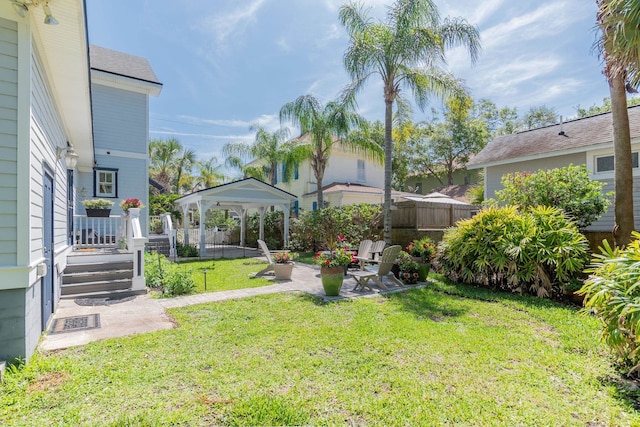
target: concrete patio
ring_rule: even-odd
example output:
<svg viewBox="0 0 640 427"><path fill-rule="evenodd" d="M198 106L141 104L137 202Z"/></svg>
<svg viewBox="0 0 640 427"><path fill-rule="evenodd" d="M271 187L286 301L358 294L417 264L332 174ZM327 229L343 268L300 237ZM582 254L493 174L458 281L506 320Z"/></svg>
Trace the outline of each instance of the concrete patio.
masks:
<svg viewBox="0 0 640 427"><path fill-rule="evenodd" d="M409 288L426 286L426 283L400 288L390 281L385 281L389 289L385 292L374 287L375 291L352 291L357 282L350 276L346 276L339 297L325 297L321 281L319 267L302 264L296 264L292 274L292 280L276 281L271 285L261 287L206 293L163 299L154 299L149 294L117 300L60 300L50 328L42 338L39 347L43 350L51 351L85 344L101 339L118 337L172 328L177 326L166 310L184 306L284 292L302 292L319 297L327 301L336 301L399 292ZM67 331L53 331L53 327L62 323L86 318L96 314L100 324L96 325L87 324L85 328L74 329Z"/></svg>

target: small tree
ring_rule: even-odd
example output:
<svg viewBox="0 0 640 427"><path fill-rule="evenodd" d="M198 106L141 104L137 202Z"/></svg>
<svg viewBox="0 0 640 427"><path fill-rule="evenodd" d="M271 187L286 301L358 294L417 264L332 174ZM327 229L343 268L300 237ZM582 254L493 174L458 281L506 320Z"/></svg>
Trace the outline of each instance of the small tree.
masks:
<svg viewBox="0 0 640 427"><path fill-rule="evenodd" d="M604 183L590 179L585 165L575 166L571 164L567 167L548 170L540 170L536 173L520 172L503 175L501 182L504 189L496 192L497 199L509 205L516 205L522 208L541 205L555 207L562 210L574 221L580 229L584 229L595 221L605 212L610 202L602 192Z"/></svg>

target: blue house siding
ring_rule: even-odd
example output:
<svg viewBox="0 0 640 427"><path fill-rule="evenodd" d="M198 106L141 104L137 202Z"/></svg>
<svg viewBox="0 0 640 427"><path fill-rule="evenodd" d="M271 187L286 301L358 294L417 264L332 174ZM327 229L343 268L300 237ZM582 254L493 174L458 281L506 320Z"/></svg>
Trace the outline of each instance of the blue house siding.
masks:
<svg viewBox="0 0 640 427"><path fill-rule="evenodd" d="M117 169L117 197L113 199L114 203L111 214L118 215L123 213L118 204L120 200L132 197L139 198L145 206L149 206L148 195L148 99L147 95L93 83L92 88L92 99L94 123L94 140L96 168ZM82 188L88 190L87 198L93 197L93 173L81 173ZM143 209L141 216L141 225L144 235L148 230L148 209ZM78 212L84 212L83 206L78 206Z"/></svg>

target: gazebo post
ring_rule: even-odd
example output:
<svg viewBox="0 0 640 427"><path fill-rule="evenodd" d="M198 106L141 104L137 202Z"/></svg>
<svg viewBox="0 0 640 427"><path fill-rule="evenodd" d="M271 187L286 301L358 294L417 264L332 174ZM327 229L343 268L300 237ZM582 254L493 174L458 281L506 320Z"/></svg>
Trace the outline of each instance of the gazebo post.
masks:
<svg viewBox="0 0 640 427"><path fill-rule="evenodd" d="M289 241L289 236L290 214L290 205L288 204L284 204L281 206L284 214L283 241L285 249L288 245Z"/></svg>
<svg viewBox="0 0 640 427"><path fill-rule="evenodd" d="M188 211L189 205L187 204L183 204L182 206L181 204L183 214L183 218L184 238L184 242L185 246L189 246L189 224Z"/></svg>
<svg viewBox="0 0 640 427"><path fill-rule="evenodd" d="M266 209L264 206L262 206L258 208L259 214L259 239L264 241L264 216Z"/></svg>
<svg viewBox="0 0 640 427"><path fill-rule="evenodd" d="M240 238L240 246L243 247L245 246L246 236L246 210L243 206L240 210L241 223Z"/></svg>
<svg viewBox="0 0 640 427"><path fill-rule="evenodd" d="M202 199L197 201L198 208L199 214L199 235L200 257L206 257L206 249L205 228L204 203Z"/></svg>

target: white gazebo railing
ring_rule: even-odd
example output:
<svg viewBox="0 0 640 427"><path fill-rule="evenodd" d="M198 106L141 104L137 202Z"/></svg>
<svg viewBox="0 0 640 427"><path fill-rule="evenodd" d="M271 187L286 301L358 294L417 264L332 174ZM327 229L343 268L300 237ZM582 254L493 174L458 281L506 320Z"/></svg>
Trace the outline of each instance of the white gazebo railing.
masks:
<svg viewBox="0 0 640 427"><path fill-rule="evenodd" d="M228 231L221 231L214 228L205 228L205 245L220 245L229 243L231 233ZM189 229L188 232L189 237L188 240L193 245L199 246L200 240L200 229ZM185 233L183 229L177 229L177 241L185 245Z"/></svg>

